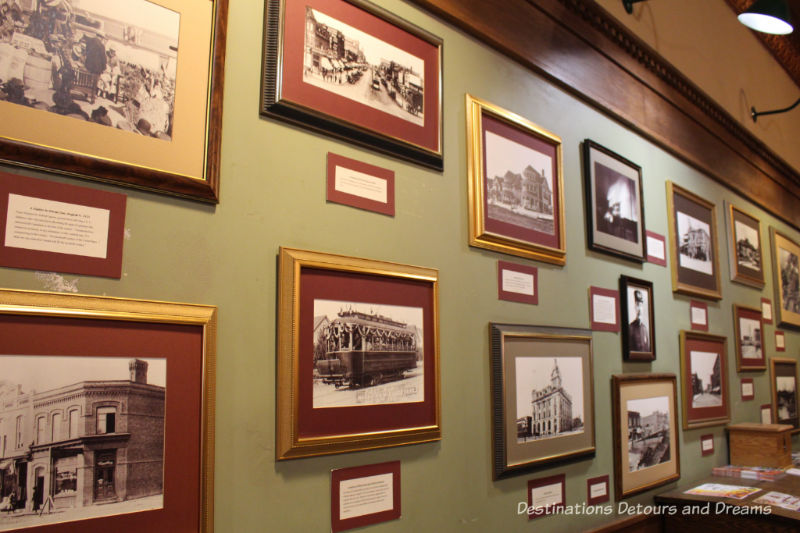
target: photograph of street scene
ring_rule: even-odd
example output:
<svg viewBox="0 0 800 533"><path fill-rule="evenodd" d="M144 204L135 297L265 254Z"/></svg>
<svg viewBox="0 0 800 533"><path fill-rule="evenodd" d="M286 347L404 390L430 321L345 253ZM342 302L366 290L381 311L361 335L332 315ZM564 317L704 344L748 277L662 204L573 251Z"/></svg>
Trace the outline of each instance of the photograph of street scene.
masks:
<svg viewBox="0 0 800 533"><path fill-rule="evenodd" d="M759 239L757 229L735 220L734 226L736 246L736 253L737 261L740 266L756 270L761 270L761 252L759 246Z"/></svg>
<svg viewBox="0 0 800 533"><path fill-rule="evenodd" d="M794 376L777 376L776 382L777 418L781 423L794 423L798 415L797 408L797 399L796 382Z"/></svg>
<svg viewBox="0 0 800 533"><path fill-rule="evenodd" d="M552 160L549 156L490 131L485 131L486 188L487 214L488 218L551 235L555 234L553 199L553 191Z"/></svg>
<svg viewBox="0 0 800 533"><path fill-rule="evenodd" d="M313 408L340 407L419 402L424 401L423 308L333 300L315 299L314 305L313 337L314 341Z"/></svg>
<svg viewBox="0 0 800 533"><path fill-rule="evenodd" d="M164 140L171 141L176 79L180 14L145 0L0 0L0 102L7 102Z"/></svg>
<svg viewBox="0 0 800 533"><path fill-rule="evenodd" d="M627 401L628 439L628 471L632 472L657 465L670 460L670 405L668 396L661 396Z"/></svg>
<svg viewBox="0 0 800 533"><path fill-rule="evenodd" d="M761 322L757 320L743 317L739 317L739 327L741 352L742 358L762 360Z"/></svg>
<svg viewBox="0 0 800 533"><path fill-rule="evenodd" d="M303 77L304 82L421 126L425 124L424 87L425 61L392 45L310 7L306 7Z"/></svg>
<svg viewBox="0 0 800 533"><path fill-rule="evenodd" d="M719 354L711 352L690 351L690 366L692 374L692 400L691 404L692 408L713 407L722 405L722 386L720 360Z"/></svg>

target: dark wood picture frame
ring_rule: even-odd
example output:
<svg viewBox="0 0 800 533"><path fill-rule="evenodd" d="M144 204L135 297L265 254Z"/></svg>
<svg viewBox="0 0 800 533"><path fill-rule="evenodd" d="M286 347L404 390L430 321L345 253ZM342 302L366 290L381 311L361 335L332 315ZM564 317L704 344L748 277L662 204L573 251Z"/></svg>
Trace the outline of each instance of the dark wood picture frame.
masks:
<svg viewBox="0 0 800 533"><path fill-rule="evenodd" d="M588 245L590 249L641 263L647 259L646 230L644 219L644 209L641 167L607 148L587 138L583 143L583 162L587 235Z"/></svg>
<svg viewBox="0 0 800 533"><path fill-rule="evenodd" d="M365 0L309 0L303 4L284 0L265 0L264 40L260 112L262 116L292 123L438 170L443 170L442 125L442 40L426 31ZM356 50L347 49L348 43L355 43ZM362 86L369 95L354 90ZM314 45L306 44L309 38L314 38Z"/></svg>
<svg viewBox="0 0 800 533"><path fill-rule="evenodd" d="M798 412L798 379L797 360L788 358L779 358L771 357L770 362L771 409L773 423L780 424L788 424L793 426L793 434L800 432L800 412Z"/></svg>
<svg viewBox="0 0 800 533"><path fill-rule="evenodd" d="M653 286L652 282L623 275L619 281L619 289L621 313L622 349L624 361L652 361L656 359L655 309ZM641 312L645 317L638 316ZM640 302L642 309L638 308Z"/></svg>
<svg viewBox="0 0 800 533"><path fill-rule="evenodd" d="M764 328L761 309L733 304L734 328L736 339L737 372L762 371L766 369L766 354Z"/></svg>
<svg viewBox="0 0 800 533"><path fill-rule="evenodd" d="M725 202L726 224L730 272L731 280L756 288L763 288L765 283L763 245L761 235L761 224L759 219L730 203Z"/></svg>
<svg viewBox="0 0 800 533"><path fill-rule="evenodd" d="M730 421L730 400L727 358L727 337L693 331L681 330L680 335L680 354L683 430L725 424Z"/></svg>

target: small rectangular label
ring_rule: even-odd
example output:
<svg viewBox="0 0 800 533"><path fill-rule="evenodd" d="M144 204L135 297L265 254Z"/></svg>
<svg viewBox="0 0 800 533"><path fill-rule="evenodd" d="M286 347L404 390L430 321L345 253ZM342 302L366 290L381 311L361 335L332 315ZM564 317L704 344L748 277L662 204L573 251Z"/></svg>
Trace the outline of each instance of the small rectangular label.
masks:
<svg viewBox="0 0 800 533"><path fill-rule="evenodd" d="M743 397L750 397L754 396L754 387L753 383L747 382L743 382L741 388L741 392Z"/></svg>
<svg viewBox="0 0 800 533"><path fill-rule="evenodd" d="M647 250L649 255L661 260L666 260L664 243L659 239L647 236Z"/></svg>
<svg viewBox="0 0 800 533"><path fill-rule="evenodd" d="M702 450L704 451L708 451L713 450L714 444L713 439L703 439L702 442Z"/></svg>
<svg viewBox="0 0 800 533"><path fill-rule="evenodd" d="M335 171L335 189L340 192L357 196L381 203L387 203L388 199L388 189L386 180L348 168L340 166L336 166Z"/></svg>
<svg viewBox="0 0 800 533"><path fill-rule="evenodd" d="M563 503L562 494L562 483L555 483L531 489L531 500L533 508L543 508L552 507Z"/></svg>
<svg viewBox="0 0 800 533"><path fill-rule="evenodd" d="M595 498L599 498L607 495L607 483L603 482L602 483L598 483L590 485L590 497L594 499Z"/></svg>
<svg viewBox="0 0 800 533"><path fill-rule="evenodd" d="M705 309L696 307L691 307L691 320L693 324L702 325L707 325L707 313Z"/></svg>
<svg viewBox="0 0 800 533"><path fill-rule="evenodd" d="M502 271L502 291L510 292L530 296L534 296L534 276L530 274L504 269Z"/></svg>
<svg viewBox="0 0 800 533"><path fill-rule="evenodd" d="M770 424L771 422L771 408L768 404L767 406L762 406L761 411L761 423L764 424Z"/></svg>
<svg viewBox="0 0 800 533"><path fill-rule="evenodd" d="M594 294L593 297L593 321L604 324L616 324L616 299L612 297Z"/></svg>
<svg viewBox="0 0 800 533"><path fill-rule="evenodd" d="M776 350L785 351L785 337L783 333L781 332L776 332Z"/></svg>
<svg viewBox="0 0 800 533"><path fill-rule="evenodd" d="M772 305L770 301L766 299L762 299L762 319L770 324L772 321Z"/></svg>
<svg viewBox="0 0 800 533"><path fill-rule="evenodd" d="M391 473L340 481L340 491L339 495L340 515L341 520L387 511L393 509L393 481Z"/></svg>
<svg viewBox="0 0 800 533"><path fill-rule="evenodd" d="M327 157L326 198L329 202L333 202L390 216L395 216L395 180L394 171L328 152Z"/></svg>

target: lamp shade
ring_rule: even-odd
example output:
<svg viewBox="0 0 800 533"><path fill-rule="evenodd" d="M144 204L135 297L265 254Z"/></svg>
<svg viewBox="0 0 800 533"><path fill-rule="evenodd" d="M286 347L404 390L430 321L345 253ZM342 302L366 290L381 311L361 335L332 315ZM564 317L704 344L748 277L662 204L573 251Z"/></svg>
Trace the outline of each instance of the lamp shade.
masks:
<svg viewBox="0 0 800 533"><path fill-rule="evenodd" d="M793 28L788 7L785 0L758 0L747 10L738 16L739 21L743 24L754 30L766 33L782 35L788 34L792 32Z"/></svg>

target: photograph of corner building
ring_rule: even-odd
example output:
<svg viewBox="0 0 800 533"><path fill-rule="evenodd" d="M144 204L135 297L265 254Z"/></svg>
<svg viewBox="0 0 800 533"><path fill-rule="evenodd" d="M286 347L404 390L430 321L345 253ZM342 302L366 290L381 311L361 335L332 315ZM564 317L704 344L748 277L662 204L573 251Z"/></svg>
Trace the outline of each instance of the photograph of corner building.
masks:
<svg viewBox="0 0 800 533"><path fill-rule="evenodd" d="M0 530L4 530L163 507L164 426L165 418L165 360L97 357L0 356L0 366L3 370L0 382L0 502L4 512L0 513ZM67 381L65 385L49 387L54 383Z"/></svg>

